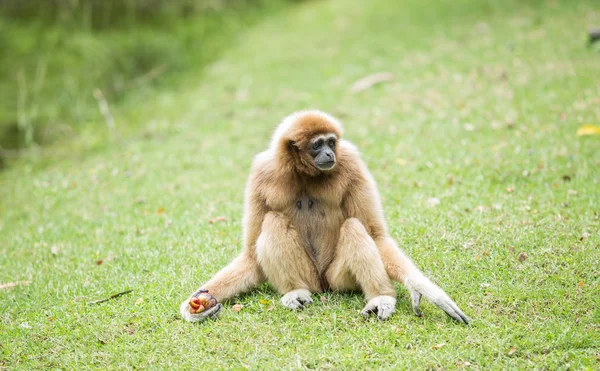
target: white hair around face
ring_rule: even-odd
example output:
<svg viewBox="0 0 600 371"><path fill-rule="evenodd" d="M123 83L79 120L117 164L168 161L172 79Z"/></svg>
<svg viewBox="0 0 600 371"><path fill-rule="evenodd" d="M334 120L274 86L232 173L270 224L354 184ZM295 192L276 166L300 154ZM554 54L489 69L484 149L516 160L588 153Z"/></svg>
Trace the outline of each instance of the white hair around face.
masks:
<svg viewBox="0 0 600 371"><path fill-rule="evenodd" d="M326 120L336 127L339 132L342 133L342 125L336 118L329 114L319 110L304 110L302 111L298 111L291 114L284 118L282 122L279 124L274 133L271 142L271 148L276 148L278 144L280 138L298 121L302 119L307 116L317 116L322 118Z"/></svg>

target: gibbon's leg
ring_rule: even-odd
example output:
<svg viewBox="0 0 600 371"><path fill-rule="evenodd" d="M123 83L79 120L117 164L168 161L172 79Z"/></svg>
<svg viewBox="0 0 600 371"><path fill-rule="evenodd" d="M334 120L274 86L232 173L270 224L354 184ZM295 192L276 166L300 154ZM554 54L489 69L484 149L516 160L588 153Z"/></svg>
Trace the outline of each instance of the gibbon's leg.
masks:
<svg viewBox="0 0 600 371"><path fill-rule="evenodd" d="M246 291L262 283L265 279L255 259L244 252L217 273L212 279L207 282L189 298L180 305L180 312L184 319L191 322L196 322L201 321L207 318L216 316L222 308L220 302L214 307L204 312L192 315L189 311L189 301L194 297L199 294L200 290L205 289L219 301L225 300L235 295Z"/></svg>
<svg viewBox="0 0 600 371"><path fill-rule="evenodd" d="M257 260L268 280L283 296L281 300L284 305L291 309L302 309L306 303L312 303L311 292L321 292L319 276L316 267L301 242L300 236L291 224L289 219L281 213L269 212L264 219L260 235L257 240L256 245Z"/></svg>
<svg viewBox="0 0 600 371"><path fill-rule="evenodd" d="M396 292L392 281L387 273L376 245L361 222L355 218L345 220L341 228L339 241L336 250L336 256L327 271L326 277L332 289L339 290L351 290L360 286L368 303L361 312L366 318L371 313L377 313L379 320L386 319L395 312Z"/></svg>
<svg viewBox="0 0 600 371"><path fill-rule="evenodd" d="M396 244L391 238L387 237L376 242L385 266L385 268L391 278L404 284L409 291L411 295L413 311L418 316L422 316L419 308L421 297L423 296L435 305L444 311L451 317L457 321L463 323L468 324L470 320L458 307L444 291L428 279L414 264L411 260Z"/></svg>

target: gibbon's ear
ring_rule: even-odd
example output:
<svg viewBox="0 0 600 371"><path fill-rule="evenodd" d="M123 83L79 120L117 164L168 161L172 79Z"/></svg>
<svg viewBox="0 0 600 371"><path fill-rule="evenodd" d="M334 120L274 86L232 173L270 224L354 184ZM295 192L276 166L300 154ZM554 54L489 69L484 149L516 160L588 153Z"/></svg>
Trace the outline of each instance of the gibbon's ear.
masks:
<svg viewBox="0 0 600 371"><path fill-rule="evenodd" d="M289 142L289 148L295 150L297 152L301 149L297 146L295 141L291 140Z"/></svg>

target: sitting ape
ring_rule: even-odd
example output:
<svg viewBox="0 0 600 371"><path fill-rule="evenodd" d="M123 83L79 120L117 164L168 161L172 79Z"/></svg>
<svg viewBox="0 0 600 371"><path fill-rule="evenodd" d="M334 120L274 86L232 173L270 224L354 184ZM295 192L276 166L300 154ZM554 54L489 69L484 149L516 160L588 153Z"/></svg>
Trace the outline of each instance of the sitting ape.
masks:
<svg viewBox="0 0 600 371"><path fill-rule="evenodd" d="M379 319L386 319L395 312L396 292L392 279L403 283L411 294L414 313L420 315L419 306L422 295L458 322L465 323L470 321L445 292L429 280L397 246L388 234L376 185L354 145L342 139L342 126L336 119L320 111L307 111L292 114L281 123L275 132L270 147L255 158L246 188L243 224L244 230L244 241L242 253L201 287L221 301L252 288L267 280L283 295L282 302L289 309L299 309L312 302L311 294L327 290L363 290L367 304L361 312L365 316L376 312ZM217 314L222 308L221 303L199 314L189 303L200 291L181 304L180 312L187 321L199 321Z"/></svg>

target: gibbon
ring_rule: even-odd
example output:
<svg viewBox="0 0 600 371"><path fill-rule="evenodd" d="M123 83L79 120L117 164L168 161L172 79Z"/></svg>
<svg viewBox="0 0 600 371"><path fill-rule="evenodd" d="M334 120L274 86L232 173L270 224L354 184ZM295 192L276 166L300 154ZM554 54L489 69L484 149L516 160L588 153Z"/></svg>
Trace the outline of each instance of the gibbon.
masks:
<svg viewBox="0 0 600 371"><path fill-rule="evenodd" d="M392 280L401 282L410 292L414 314L420 317L419 303L423 296L457 321L467 324L469 319L441 288L430 281L388 235L380 199L375 182L354 145L342 138L342 124L331 115L318 111L302 111L290 115L277 127L269 148L255 157L246 187L243 223L244 236L242 253L206 283L180 307L181 314L186 321L200 321L217 315L223 307L220 303L202 313L191 314L189 302L202 290L207 290L220 302L267 281L281 294L283 305L291 309L300 309L312 302L311 294L329 290L341 291L360 290L364 293L366 304L361 313L365 318L374 312L380 320L386 319L395 312L396 290Z"/></svg>

